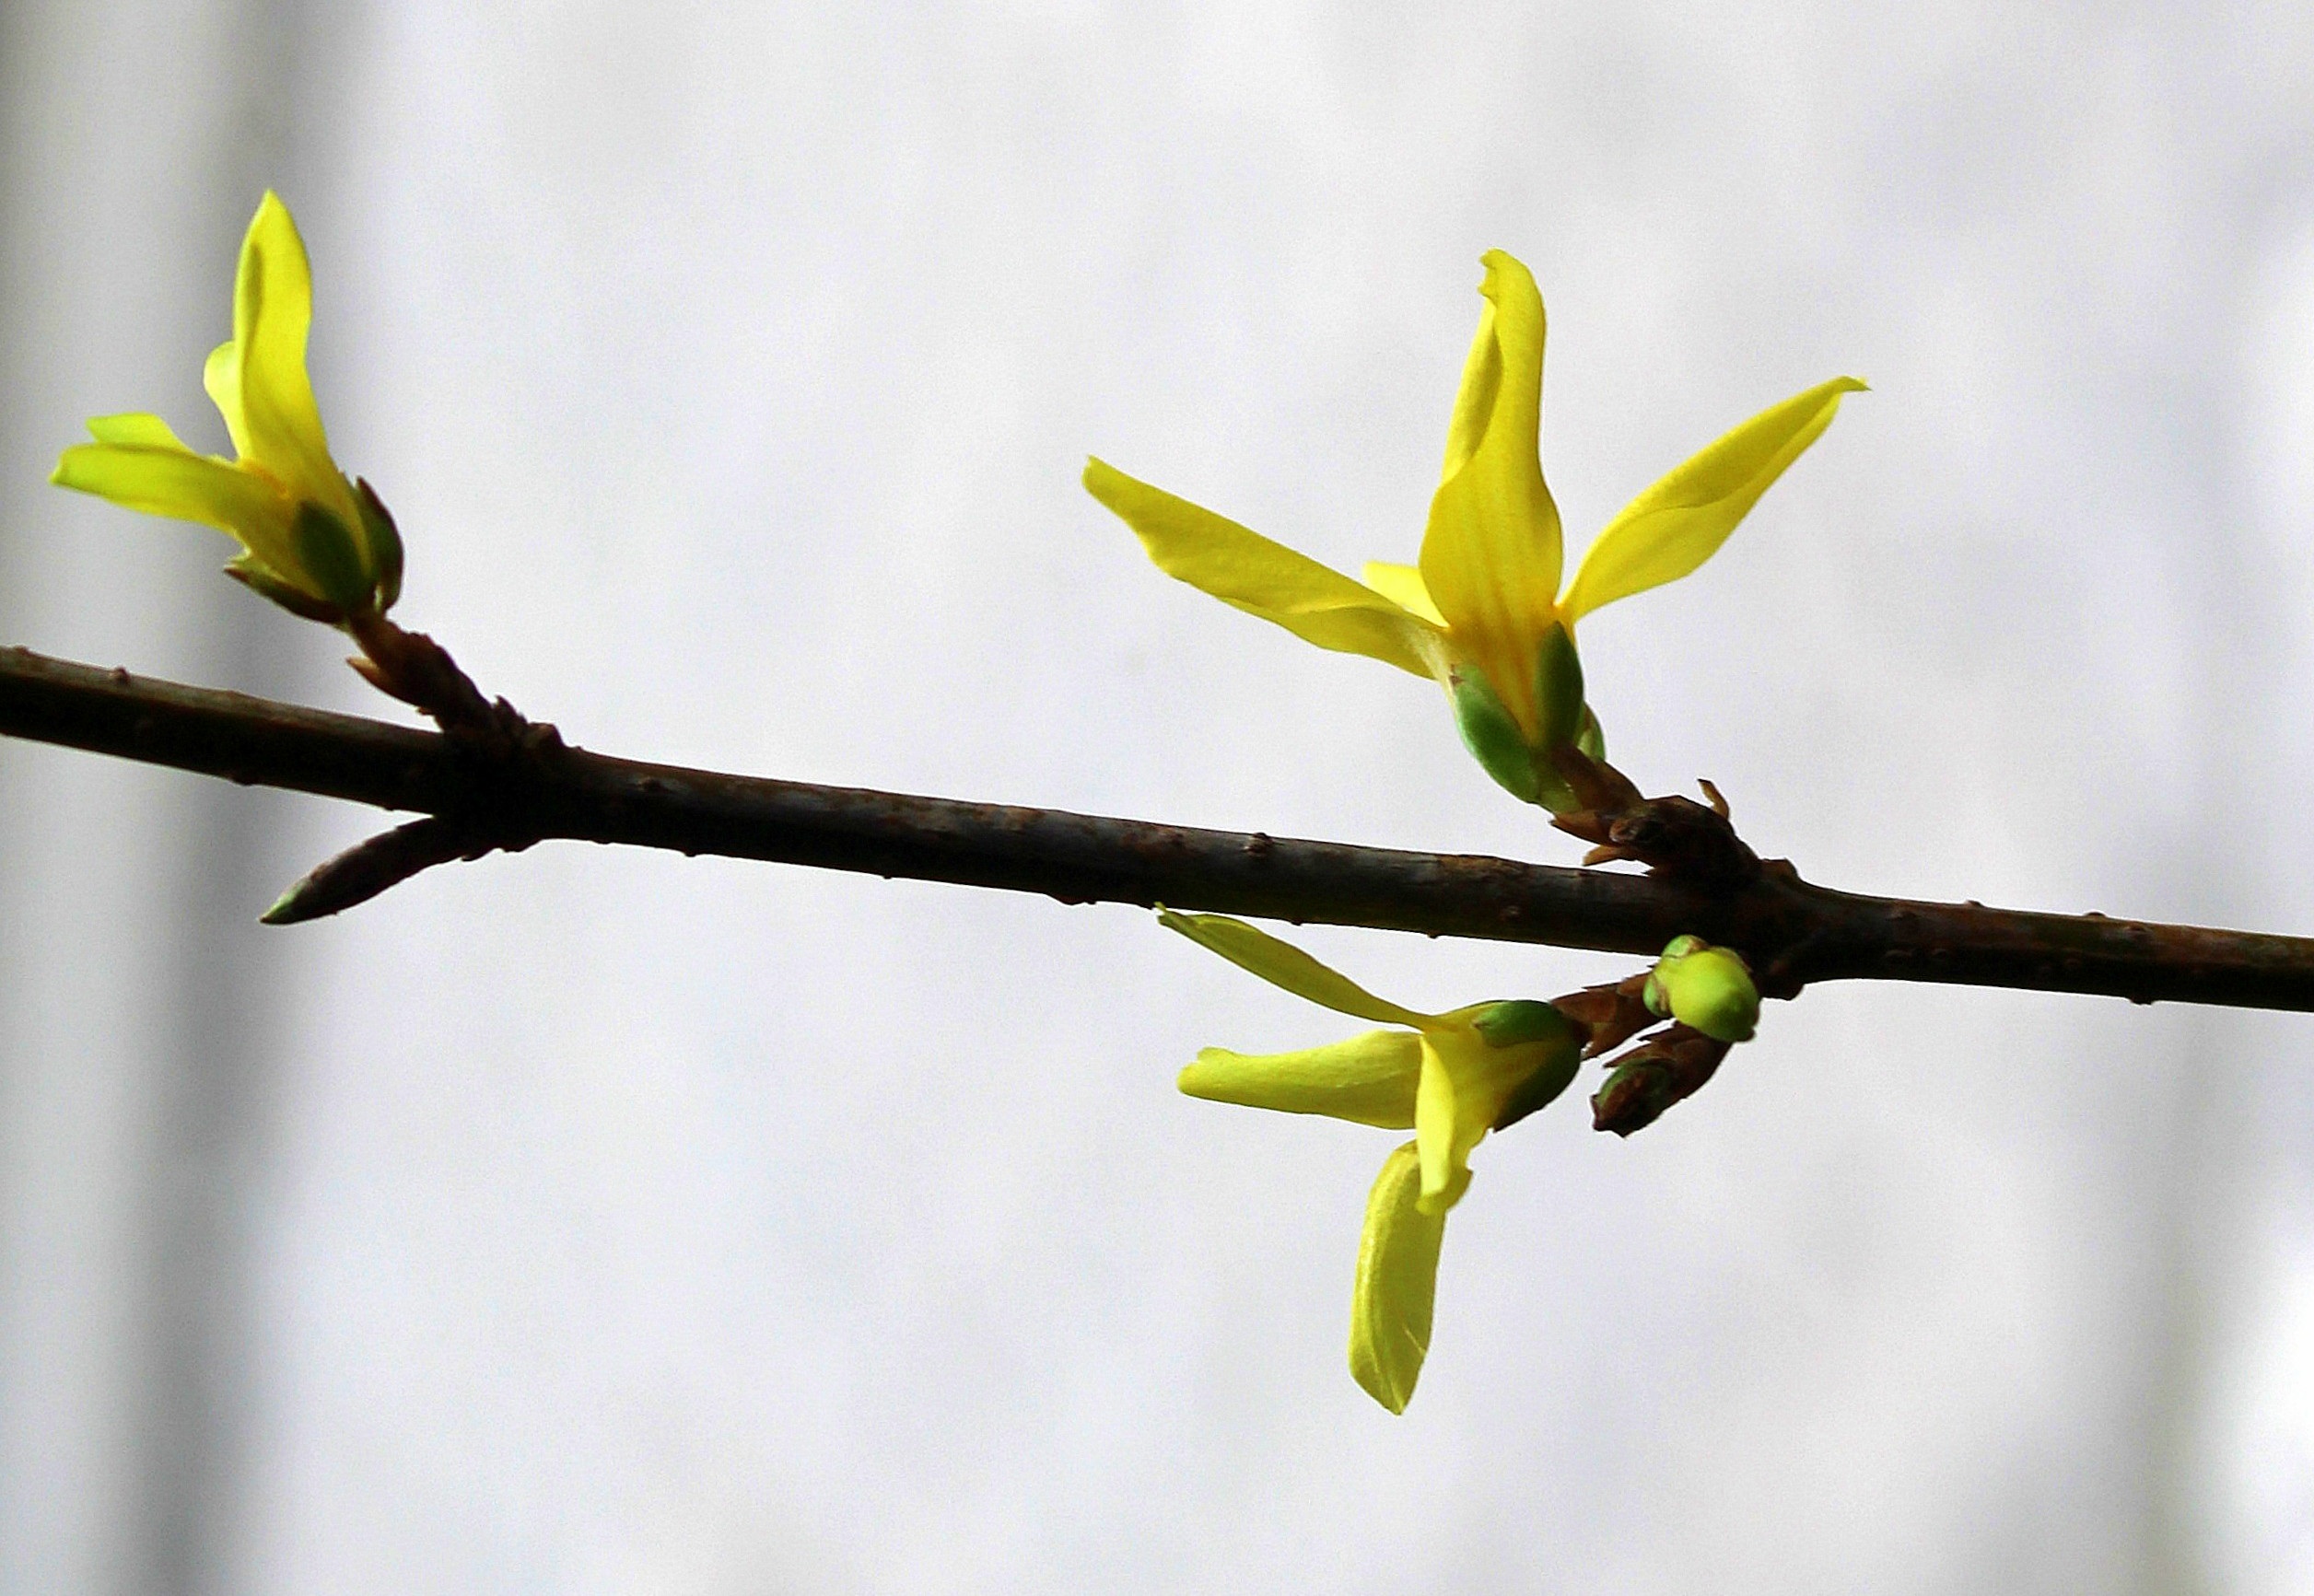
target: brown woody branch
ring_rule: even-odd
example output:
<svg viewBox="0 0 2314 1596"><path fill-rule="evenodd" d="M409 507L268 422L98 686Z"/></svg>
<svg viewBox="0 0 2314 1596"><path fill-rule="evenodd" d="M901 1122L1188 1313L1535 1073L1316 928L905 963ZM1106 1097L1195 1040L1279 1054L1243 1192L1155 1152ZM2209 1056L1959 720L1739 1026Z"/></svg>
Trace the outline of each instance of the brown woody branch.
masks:
<svg viewBox="0 0 2314 1596"><path fill-rule="evenodd" d="M0 649L0 733L233 779L443 818L448 827L402 827L396 847L427 861L555 838L631 845L1042 893L1068 903L1120 902L1652 955L1677 934L1697 934L1744 952L1770 995L1789 996L1814 981L1866 977L2011 987L2314 1011L2314 939L1860 896L1813 885L1774 860L1738 888L1709 891L1654 878L1477 856L1407 852L755 778L634 762L565 746L544 727L529 728L519 753L479 751L472 740L49 658L20 649Z"/></svg>

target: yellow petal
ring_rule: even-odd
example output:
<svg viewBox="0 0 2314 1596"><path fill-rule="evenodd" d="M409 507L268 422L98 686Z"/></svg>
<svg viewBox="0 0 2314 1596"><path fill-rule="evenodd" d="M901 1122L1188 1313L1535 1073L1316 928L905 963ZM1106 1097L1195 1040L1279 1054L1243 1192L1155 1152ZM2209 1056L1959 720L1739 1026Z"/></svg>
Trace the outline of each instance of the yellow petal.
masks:
<svg viewBox="0 0 2314 1596"><path fill-rule="evenodd" d="M1459 1200L1470 1182L1467 1155L1490 1126L1491 1115L1480 1119L1474 1104L1461 1100L1452 1073L1435 1047L1435 1038L1426 1032L1416 1099L1416 1142L1420 1166L1420 1202L1425 1212L1443 1213Z"/></svg>
<svg viewBox="0 0 2314 1596"><path fill-rule="evenodd" d="M1436 627L1364 585L1204 508L1126 475L1096 459L1089 460L1082 481L1090 493L1133 528L1159 569L1242 610L1269 621L1322 647L1372 657L1418 675L1438 676L1442 670Z"/></svg>
<svg viewBox="0 0 2314 1596"><path fill-rule="evenodd" d="M1443 1213L1425 1212L1419 1204L1420 1181L1416 1146L1410 1142L1391 1153L1371 1191L1361 1242L1354 1287L1349 1357L1354 1379L1376 1401L1394 1414L1403 1412L1414 1391L1432 1336L1435 1285L1444 1222Z"/></svg>
<svg viewBox="0 0 2314 1596"><path fill-rule="evenodd" d="M1424 1206L1441 1212L1459 1201L1469 1182L1468 1158L1521 1089L1544 1069L1571 1079L1579 1054L1572 1032L1553 1033L1502 1046L1489 1043L1475 1022L1499 1013L1502 1006L1490 1002L1433 1018L1422 1031L1423 1059L1416 1095L1416 1133L1422 1166Z"/></svg>
<svg viewBox="0 0 2314 1596"><path fill-rule="evenodd" d="M276 195L267 191L245 236L235 286L234 340L213 354L204 377L242 457L278 479L294 497L318 502L347 527L359 529L362 519L350 486L333 462L308 376L305 357L311 318L311 279L307 253L289 212Z"/></svg>
<svg viewBox="0 0 2314 1596"><path fill-rule="evenodd" d="M1364 585L1385 596L1408 612L1441 627L1445 626L1445 620L1431 599L1422 580L1419 568L1413 565L1388 562L1367 562L1360 575Z"/></svg>
<svg viewBox="0 0 2314 1596"><path fill-rule="evenodd" d="M230 340L215 347L205 362L203 375L204 388L223 417L237 455L245 460L254 458L242 401L239 344Z"/></svg>
<svg viewBox="0 0 2314 1596"><path fill-rule="evenodd" d="M302 484L328 456L304 361L311 317L311 273L304 247L286 207L268 190L245 236L235 283L234 333L240 392L249 440L246 452L288 483Z"/></svg>
<svg viewBox="0 0 2314 1596"><path fill-rule="evenodd" d="M1829 425L1844 394L1866 386L1855 379L1841 376L1797 394L1742 424L1666 474L1628 505L1599 535L1586 554L1563 604L1570 622L1603 605L1689 575L1714 553L1765 491Z"/></svg>
<svg viewBox="0 0 2314 1596"><path fill-rule="evenodd" d="M193 454L181 447L98 443L65 449L51 480L57 484L94 494L135 510L207 524L237 537L256 559L296 587L308 587L292 543L292 516L286 503L265 480L216 458Z"/></svg>
<svg viewBox="0 0 2314 1596"><path fill-rule="evenodd" d="M1484 256L1486 308L1469 356L1450 431L1443 478L1434 496L1420 554L1420 573L1458 649L1480 666L1523 730L1534 735L1537 654L1545 629L1554 622L1561 541L1559 515L1542 476L1538 453L1539 400L1545 334L1544 308L1532 276L1521 263L1499 250Z"/></svg>
<svg viewBox="0 0 2314 1596"><path fill-rule="evenodd" d="M1275 1055L1245 1055L1216 1048L1204 1049L1178 1078L1183 1093L1202 1099L1289 1113L1318 1114L1388 1129L1408 1129L1415 1124L1415 1098L1422 1054L1419 1036L1405 1031L1377 1031L1326 1046Z"/></svg>
<svg viewBox="0 0 2314 1596"><path fill-rule="evenodd" d="M153 447L192 452L161 417L148 414L132 413L88 418L87 425L92 437L100 444Z"/></svg>
<svg viewBox="0 0 2314 1596"><path fill-rule="evenodd" d="M1334 1010L1376 1022L1420 1027L1433 1019L1375 996L1298 949L1238 919L1214 914L1186 914L1161 909L1161 923L1282 989Z"/></svg>

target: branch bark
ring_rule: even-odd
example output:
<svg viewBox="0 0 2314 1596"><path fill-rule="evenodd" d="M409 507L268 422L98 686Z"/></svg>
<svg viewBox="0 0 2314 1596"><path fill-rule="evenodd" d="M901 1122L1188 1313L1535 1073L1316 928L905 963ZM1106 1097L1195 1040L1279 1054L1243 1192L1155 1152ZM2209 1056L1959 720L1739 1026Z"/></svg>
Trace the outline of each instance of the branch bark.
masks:
<svg viewBox="0 0 2314 1596"><path fill-rule="evenodd" d="M742 776L599 755L545 738L520 762L485 759L442 734L0 649L0 733L227 778L454 820L518 846L547 837L655 847L1046 894L1066 903L1113 902L1645 954L1689 932L1741 950L1773 996L1829 979L1875 978L2034 989L2302 1011L2314 1010L2314 939L1854 895L1811 884L1779 861L1738 891L1714 894L1652 878L1481 856L1417 853Z"/></svg>

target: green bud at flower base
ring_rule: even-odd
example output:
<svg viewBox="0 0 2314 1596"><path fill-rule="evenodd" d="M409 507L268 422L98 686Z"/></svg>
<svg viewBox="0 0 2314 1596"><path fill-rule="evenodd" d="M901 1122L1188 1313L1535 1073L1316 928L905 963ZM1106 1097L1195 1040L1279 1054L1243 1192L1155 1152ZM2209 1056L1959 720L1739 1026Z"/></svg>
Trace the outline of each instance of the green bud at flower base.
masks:
<svg viewBox="0 0 2314 1596"><path fill-rule="evenodd" d="M366 567L365 553L353 530L343 518L318 502L307 501L298 506L292 524L292 545L302 566L326 602L348 613L356 612L375 601L376 574Z"/></svg>
<svg viewBox="0 0 2314 1596"><path fill-rule="evenodd" d="M1472 1019L1472 1027L1490 1046L1500 1049L1538 1042L1565 1040L1572 1035L1569 1021L1553 1004L1533 1000L1506 1000L1489 1005Z"/></svg>
<svg viewBox="0 0 2314 1596"><path fill-rule="evenodd" d="M1578 740L1586 717L1584 674L1573 640L1564 624L1552 624L1543 636L1537 665L1537 700L1541 728L1536 752L1546 762L1550 750Z"/></svg>
<svg viewBox="0 0 2314 1596"><path fill-rule="evenodd" d="M1522 801L1534 804L1541 797L1542 784L1533 755L1518 726L1494 690L1477 670L1456 670L1449 690L1457 727L1467 749L1493 780Z"/></svg>
<svg viewBox="0 0 2314 1596"><path fill-rule="evenodd" d="M1509 1000L1488 1005L1471 1021L1472 1029L1490 1049L1531 1051L1534 1067L1506 1098L1490 1126L1499 1132L1548 1105L1564 1091L1578 1071L1581 1059L1580 1043L1572 1023L1550 1003L1530 1000Z"/></svg>
<svg viewBox="0 0 2314 1596"><path fill-rule="evenodd" d="M1750 1041L1756 1033L1760 999L1747 965L1736 951L1709 944L1694 936L1682 936L1670 943L1647 980L1644 999L1652 1013L1674 1018L1707 1036L1730 1043Z"/></svg>
<svg viewBox="0 0 2314 1596"><path fill-rule="evenodd" d="M378 573L376 580L380 614L392 608L401 594L405 553L393 518L368 480L356 477L354 483L365 542Z"/></svg>
<svg viewBox="0 0 2314 1596"><path fill-rule="evenodd" d="M1604 755L1597 722L1584 699L1584 675L1572 639L1563 625L1553 624L1543 638L1537 667L1536 703L1540 723L1539 735L1531 742L1482 671L1473 666L1458 666L1451 675L1449 691L1459 731L1467 749L1497 784L1525 802L1539 805L1554 813L1565 813L1581 806L1557 770L1552 751L1572 744L1597 758Z"/></svg>
<svg viewBox="0 0 2314 1596"><path fill-rule="evenodd" d="M1603 729L1595 714L1586 704L1584 709L1583 720L1575 740L1577 748L1595 761L1604 761L1606 757Z"/></svg>

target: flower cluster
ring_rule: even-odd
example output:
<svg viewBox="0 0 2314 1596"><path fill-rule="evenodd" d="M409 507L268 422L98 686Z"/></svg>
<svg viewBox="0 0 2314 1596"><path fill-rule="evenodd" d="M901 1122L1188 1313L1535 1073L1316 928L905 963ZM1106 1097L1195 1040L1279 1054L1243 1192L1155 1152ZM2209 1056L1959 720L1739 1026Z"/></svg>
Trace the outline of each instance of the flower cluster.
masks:
<svg viewBox="0 0 2314 1596"><path fill-rule="evenodd" d="M1159 569L1324 648L1369 656L1443 685L1467 747L1497 785L1584 830L1605 756L1601 725L1587 699L1574 627L1592 610L1690 574L1715 552L1770 486L1825 431L1856 379L1835 377L1770 407L1700 451L1637 496L1598 535L1562 593L1560 518L1540 469L1538 437L1546 315L1532 274L1508 253L1485 256L1484 309L1465 368L1417 565L1369 563L1357 581L1198 506L1091 460L1084 485L1132 529ZM1287 991L1341 1013L1392 1027L1302 1052L1254 1057L1209 1047L1181 1075L1188 1095L1415 1132L1387 1158L1369 1197L1353 1290L1350 1361L1358 1383L1392 1413L1404 1411L1427 1353L1443 1218L1469 1183L1468 1155L1481 1138L1556 1099L1583 1058L1667 1019L1672 1023L1616 1061L1593 1103L1596 1126L1628 1136L1707 1081L1731 1046L1755 1034L1760 996L1742 955L1688 936L1676 938L1644 977L1555 1004L1518 1000L1426 1014L1380 999L1291 946L1233 918L1163 913L1163 924Z"/></svg>
<svg viewBox="0 0 2314 1596"><path fill-rule="evenodd" d="M1373 657L1443 685L1465 743L1494 782L1602 845L1594 858L1642 857L1624 832L1638 791L1604 763L1604 740L1574 643L1577 622L1598 607L1690 574L1714 553L1762 495L1827 427L1856 379L1834 377L1759 413L1662 477L1602 530L1562 593L1560 521L1538 460L1545 315L1538 289L1522 263L1498 250L1485 256L1484 310L1464 370L1417 565L1369 564L1355 581L1216 514L1092 460L1084 485L1130 526L1160 569L1323 647ZM1699 1088L1759 1023L1759 992L1741 953L1680 936L1644 975L1552 1001L1495 1000L1431 1014L1380 998L1293 947L1235 918L1163 911L1162 924L1291 994L1384 1028L1303 1051L1258 1056L1208 1047L1179 1077L1185 1094L1413 1133L1386 1157L1370 1194L1355 1274L1349 1361L1359 1385L1395 1414L1409 1401L1427 1355L1444 1217L1467 1191L1478 1142L1559 1098L1584 1059L1654 1030L1609 1067L1593 1105L1596 1127L1629 1135ZM312 290L307 253L287 208L267 192L240 251L230 338L208 357L204 384L225 421L236 458L198 454L152 414L105 414L87 423L92 441L64 449L52 480L134 509L216 526L240 543L228 574L300 616L348 629L362 647L364 675L457 730L506 740L525 724L502 702L492 707L438 646L383 619L401 589L403 551L392 518L366 482L348 479L333 460L305 366Z"/></svg>

